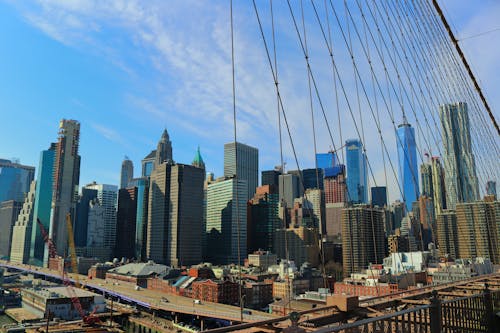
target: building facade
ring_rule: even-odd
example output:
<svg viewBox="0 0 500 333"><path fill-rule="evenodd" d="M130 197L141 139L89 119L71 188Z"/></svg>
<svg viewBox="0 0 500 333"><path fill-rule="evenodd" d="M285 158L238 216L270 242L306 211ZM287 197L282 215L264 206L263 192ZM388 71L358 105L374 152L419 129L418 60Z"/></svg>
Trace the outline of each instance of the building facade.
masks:
<svg viewBox="0 0 500 333"><path fill-rule="evenodd" d="M59 255L63 255L68 252L68 232L66 224L66 217L68 213L74 220L75 214L79 183L80 171L80 157L78 153L79 147L80 125L79 121L62 119L59 125L59 136L55 154L54 167L54 179L49 234L55 245Z"/></svg>
<svg viewBox="0 0 500 333"><path fill-rule="evenodd" d="M264 185L257 188L254 196L248 203L247 212L248 216L247 221L247 249L249 253L259 250L271 251L272 252L274 248L274 236L275 230L282 227L280 218L279 217L279 197L276 185Z"/></svg>
<svg viewBox="0 0 500 333"><path fill-rule="evenodd" d="M365 154L363 151L363 145L360 140L354 139L346 140L346 155L347 181L348 201L352 203L368 203L367 186L367 163Z"/></svg>
<svg viewBox="0 0 500 333"><path fill-rule="evenodd" d="M0 202L12 200L23 203L25 195L30 190L30 185L34 178L35 168L31 166L26 166L19 163L4 159L0 159Z"/></svg>
<svg viewBox="0 0 500 333"><path fill-rule="evenodd" d="M10 261L19 264L26 264L29 262L30 254L31 236L33 221L34 206L36 186L36 181L31 181L30 190L27 194L21 210L13 227L11 248L10 253Z"/></svg>
<svg viewBox="0 0 500 333"><path fill-rule="evenodd" d="M406 205L407 211L411 211L412 203L418 200L419 194L418 169L416 149L415 132L409 123L408 123L405 117L403 123L398 126L397 133L398 169L398 176L400 189L402 193L401 199Z"/></svg>
<svg viewBox="0 0 500 333"><path fill-rule="evenodd" d="M36 221L38 218L46 230L49 230L50 226L50 220L52 197L54 164L56 144L52 143L48 149L41 152L39 165L38 169L36 190L33 217L30 251L30 263L39 266L46 266L48 260L48 256L43 236Z"/></svg>
<svg viewBox="0 0 500 333"><path fill-rule="evenodd" d="M353 207L345 208L342 212L342 232L343 262L344 276L348 277L351 273L355 273L367 268L369 263L376 264L381 264L385 255L384 226L384 209L372 208L366 205L357 205Z"/></svg>
<svg viewBox="0 0 500 333"><path fill-rule="evenodd" d="M126 188L130 186L129 184L133 178L133 170L134 170L133 166L133 162L126 156L122 163L121 167L120 180L120 189Z"/></svg>
<svg viewBox="0 0 500 333"><path fill-rule="evenodd" d="M238 180L232 178L228 179L222 179L208 185L207 192L206 220L207 248L207 260L217 264L242 263L247 254L246 244L247 232L247 202L246 195L248 194L247 183L245 180Z"/></svg>
<svg viewBox="0 0 500 333"><path fill-rule="evenodd" d="M130 244L135 244L136 228L138 190L137 187L129 187L127 188L121 188L118 193L118 204L116 226L116 236L114 256L121 258L135 258L135 247Z"/></svg>
<svg viewBox="0 0 500 333"><path fill-rule="evenodd" d="M453 258L459 258L458 236L457 217L455 210L443 210L439 215L438 213L436 217L437 231L437 237L439 248L440 253L442 256L447 255L451 256Z"/></svg>
<svg viewBox="0 0 500 333"><path fill-rule="evenodd" d="M3 232L0 232L0 258L5 259L9 257L10 253L13 227L15 223L20 211L22 207L22 203L12 200L0 202L0 230Z"/></svg>
<svg viewBox="0 0 500 333"><path fill-rule="evenodd" d="M248 200L252 198L258 186L258 149L238 142L236 144L233 142L224 145L224 176L230 178L236 175L238 180L245 180L247 183L247 194L244 199Z"/></svg>
<svg viewBox="0 0 500 333"><path fill-rule="evenodd" d="M441 105L439 111L442 130L442 140L444 147L443 157L444 163L447 205L449 209L454 209L457 203L468 202L472 202L479 199L479 189L474 156L472 151L472 147L470 135L470 129L467 104L463 102Z"/></svg>

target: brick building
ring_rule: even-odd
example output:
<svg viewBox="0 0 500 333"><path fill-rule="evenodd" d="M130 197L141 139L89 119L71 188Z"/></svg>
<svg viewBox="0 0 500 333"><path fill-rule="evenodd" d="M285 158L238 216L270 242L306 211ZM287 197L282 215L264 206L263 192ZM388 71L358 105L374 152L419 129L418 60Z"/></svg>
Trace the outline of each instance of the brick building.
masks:
<svg viewBox="0 0 500 333"><path fill-rule="evenodd" d="M199 300L227 304L235 304L239 303L239 294L238 290L239 286L238 284L230 281L225 281L208 279L201 281L196 281L192 283L192 297Z"/></svg>

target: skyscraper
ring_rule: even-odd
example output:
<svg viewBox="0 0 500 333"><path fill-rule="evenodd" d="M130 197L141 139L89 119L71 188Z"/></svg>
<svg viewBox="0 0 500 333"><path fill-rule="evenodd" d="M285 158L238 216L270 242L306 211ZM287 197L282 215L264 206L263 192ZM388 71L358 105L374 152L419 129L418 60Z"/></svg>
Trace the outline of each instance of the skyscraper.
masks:
<svg viewBox="0 0 500 333"><path fill-rule="evenodd" d="M152 172L149 201L147 236L147 257L157 262L177 267L184 265L191 265L202 261L202 250L201 246L203 230L203 185L205 174L204 169L189 165L179 164L162 163Z"/></svg>
<svg viewBox="0 0 500 333"><path fill-rule="evenodd" d="M12 200L1 202L0 203L0 258L8 258L10 253L12 236L13 227L15 223L19 213L22 207L22 203Z"/></svg>
<svg viewBox="0 0 500 333"><path fill-rule="evenodd" d="M496 199L497 195L496 181L489 180L486 184L486 194L489 195L493 195Z"/></svg>
<svg viewBox="0 0 500 333"><path fill-rule="evenodd" d="M35 167L27 166L8 160L0 159L0 202L12 200L23 203L25 194L29 191L30 184L34 178Z"/></svg>
<svg viewBox="0 0 500 333"><path fill-rule="evenodd" d="M207 192L206 224L207 242L207 258L211 263L221 264L238 263L242 264L247 252L246 246L247 232L246 224L247 214L247 201L246 194L248 194L247 184L246 180L230 178L228 179L221 179L208 185Z"/></svg>
<svg viewBox="0 0 500 333"><path fill-rule="evenodd" d="M342 214L342 246L343 260L344 276L348 277L352 273L358 272L366 268L370 263L374 264L381 263L385 255L384 236L384 209L372 208L366 205L356 205L352 207L343 209Z"/></svg>
<svg viewBox="0 0 500 333"><path fill-rule="evenodd" d="M239 180L245 180L247 183L247 194L245 197L246 201L252 198L258 185L258 166L259 162L258 157L258 149L238 142L236 143L232 142L224 145L224 176L230 178L236 175ZM239 159L236 161L236 157Z"/></svg>
<svg viewBox="0 0 500 333"><path fill-rule="evenodd" d="M371 187L371 194L372 204L373 206L377 206L381 208L387 206L387 188L384 186L379 186L375 187Z"/></svg>
<svg viewBox="0 0 500 333"><path fill-rule="evenodd" d="M129 184L133 178L133 163L126 155L125 158L122 163L121 169L120 180L120 189L126 188L129 187Z"/></svg>
<svg viewBox="0 0 500 333"><path fill-rule="evenodd" d="M141 177L149 177L154 169L159 165L164 162L173 162L172 145L168 133L165 128L157 145L157 149L152 151L141 161L142 168Z"/></svg>
<svg viewBox="0 0 500 333"><path fill-rule="evenodd" d="M305 190L310 189L319 189L323 190L323 184L324 170L321 168L312 168L308 169L299 170L291 170L287 172L290 174L295 174L299 179L299 185L301 192L305 192Z"/></svg>
<svg viewBox="0 0 500 333"><path fill-rule="evenodd" d="M442 256L449 255L453 258L459 258L458 235L457 220L457 216L455 210L444 210L436 216L437 232L437 237L439 248L440 253Z"/></svg>
<svg viewBox="0 0 500 333"><path fill-rule="evenodd" d="M21 264L27 264L29 260L32 228L33 224L34 202L35 198L36 182L33 180L30 186L30 190L27 194L21 210L14 225L12 235L12 241L10 255L10 261Z"/></svg>
<svg viewBox="0 0 500 333"><path fill-rule="evenodd" d="M323 181L324 185L325 199L325 204L336 203L343 203L347 202L347 189L345 173L345 165L340 164L330 169L326 169L325 177Z"/></svg>
<svg viewBox="0 0 500 333"><path fill-rule="evenodd" d="M170 201L168 227L167 264L176 267L197 264L202 261L202 247L201 247L203 232L203 188L205 176L205 169L194 166L181 164L176 164L171 166L170 195Z"/></svg>
<svg viewBox="0 0 500 333"><path fill-rule="evenodd" d="M459 254L461 258L469 258L482 257L489 258L495 264L500 264L500 201L494 201L489 202L481 201L477 201L472 203L458 203L456 206L456 213Z"/></svg>
<svg viewBox="0 0 500 333"><path fill-rule="evenodd" d="M44 266L44 259L46 264L48 259L48 255L46 252L46 246L40 229L36 221L39 218L46 231L50 229L50 219L53 190L53 178L56 144L52 143L48 149L41 152L39 165L38 167L37 182L34 207L32 231L31 237L30 256L31 264L42 266Z"/></svg>
<svg viewBox="0 0 500 333"><path fill-rule="evenodd" d="M279 198L277 185L265 185L257 188L256 194L254 196L248 203L248 213L247 230L248 234L247 241L247 247L249 254L260 249L261 250L270 251L274 253L274 234L277 229L282 227L279 217Z"/></svg>
<svg viewBox="0 0 500 333"><path fill-rule="evenodd" d="M59 136L55 154L54 171L54 181L51 210L50 227L49 233L55 245L59 255L63 255L67 253L68 241L68 232L66 224L66 215L70 214L74 219L77 199L80 171L80 157L78 154L79 143L80 125L79 121L62 119L59 125Z"/></svg>
<svg viewBox="0 0 500 333"><path fill-rule="evenodd" d="M102 246L112 254L115 248L116 232L118 188L115 185L101 184L94 183L85 186L86 189L97 190L97 203L102 209L102 213L99 211L102 216L102 233L103 241Z"/></svg>
<svg viewBox="0 0 500 333"><path fill-rule="evenodd" d="M332 168L337 165L338 165L338 159L336 153L332 151L331 151L327 153L317 153L316 156L317 167L323 169L327 169Z"/></svg>
<svg viewBox="0 0 500 333"><path fill-rule="evenodd" d="M146 260L147 230L148 209L149 191L149 181L147 177L140 177L142 178L133 179L131 184L137 187L137 206L135 234L134 249L134 254L136 259L142 261Z"/></svg>
<svg viewBox="0 0 500 333"><path fill-rule="evenodd" d="M77 205L76 212L76 217L74 223L74 236L75 246L83 248L87 246L88 221L89 215L90 202L96 202L98 191L94 189L83 187L81 191Z"/></svg>
<svg viewBox="0 0 500 333"><path fill-rule="evenodd" d="M367 164L366 157L363 151L363 145L360 140L354 139L346 140L346 150L347 172L347 179L348 201L352 203L367 203L368 198L367 193Z"/></svg>
<svg viewBox="0 0 500 333"><path fill-rule="evenodd" d="M435 217L439 214L444 210L447 209L446 197L445 182L445 177L443 168L440 161L439 157L432 157L431 161L432 171L432 177L433 201L435 213Z"/></svg>
<svg viewBox="0 0 500 333"><path fill-rule="evenodd" d="M433 188L432 169L432 164L428 163L424 163L420 165L420 173L422 188L422 195L425 195L431 198L433 198L434 194Z"/></svg>
<svg viewBox="0 0 500 333"><path fill-rule="evenodd" d="M275 167L275 169L273 170L265 170L261 172L261 182L262 186L268 185L272 185L278 187L279 185L279 177L282 173L280 167Z"/></svg>
<svg viewBox="0 0 500 333"><path fill-rule="evenodd" d="M442 130L442 140L444 147L443 155L445 176L446 192L446 199L448 208L454 209L457 203L466 202L472 202L479 199L479 189L474 156L472 152L468 112L467 104L463 102L441 105L439 111Z"/></svg>
<svg viewBox="0 0 500 333"><path fill-rule="evenodd" d="M303 193L299 190L302 188L299 184L299 179L297 175L293 174L284 174L279 176L279 199L280 203L286 205L287 209L293 207L294 199L299 197Z"/></svg>
<svg viewBox="0 0 500 333"><path fill-rule="evenodd" d="M411 211L412 203L417 201L419 196L418 169L416 150L415 134L414 130L404 117L403 123L398 126L397 133L398 168L398 177L400 189L402 192L401 201L405 202L406 206L407 212Z"/></svg>
<svg viewBox="0 0 500 333"><path fill-rule="evenodd" d="M118 193L118 202L116 226L115 256L119 258L125 257L130 259L135 257L135 247L130 245L135 243L136 231L137 205L137 187L131 187L127 188L121 188Z"/></svg>

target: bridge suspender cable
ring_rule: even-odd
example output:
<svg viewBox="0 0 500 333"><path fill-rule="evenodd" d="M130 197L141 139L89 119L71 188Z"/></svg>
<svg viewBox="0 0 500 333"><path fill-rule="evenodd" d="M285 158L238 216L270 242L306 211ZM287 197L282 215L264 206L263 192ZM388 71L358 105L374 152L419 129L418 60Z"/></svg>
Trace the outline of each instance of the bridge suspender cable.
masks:
<svg viewBox="0 0 500 333"><path fill-rule="evenodd" d="M457 39L455 37L439 5L437 0L432 0L433 5L439 16L443 24L447 31L449 36L453 43L473 83L475 88L479 94L480 98L484 105L493 124L497 131L497 133L500 137L500 129L498 125L490 107L470 67L462 51Z"/></svg>

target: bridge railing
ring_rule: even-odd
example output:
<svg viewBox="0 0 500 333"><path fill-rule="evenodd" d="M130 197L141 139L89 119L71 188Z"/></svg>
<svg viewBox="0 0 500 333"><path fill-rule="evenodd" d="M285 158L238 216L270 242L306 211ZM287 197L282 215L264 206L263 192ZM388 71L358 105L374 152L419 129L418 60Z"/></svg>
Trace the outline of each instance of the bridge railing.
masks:
<svg viewBox="0 0 500 333"><path fill-rule="evenodd" d="M494 312L494 305L500 301L500 289L492 293L486 284L484 291L478 294L470 295L459 297L449 300L439 300L437 292L433 292L432 296L430 300L430 304L417 306L409 309L372 318L365 319L350 323L327 327L314 331L317 333L328 333L332 332L349 333L385 333L398 332L407 333L420 332L424 333L473 332L477 333L480 332L490 333L494 332L493 324Z"/></svg>

